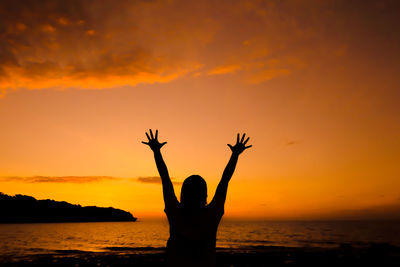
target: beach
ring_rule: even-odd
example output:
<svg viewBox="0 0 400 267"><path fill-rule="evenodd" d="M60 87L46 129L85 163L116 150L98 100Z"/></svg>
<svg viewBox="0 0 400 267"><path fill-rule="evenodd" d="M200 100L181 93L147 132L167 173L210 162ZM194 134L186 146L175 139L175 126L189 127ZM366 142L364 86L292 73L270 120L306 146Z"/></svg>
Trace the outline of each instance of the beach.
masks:
<svg viewBox="0 0 400 267"><path fill-rule="evenodd" d="M265 246L238 249L217 249L217 266L297 266L399 266L400 262L400 248L386 244L373 244L364 248L354 248L348 244L344 244L338 248L290 247ZM138 248L134 249L124 248L110 248L108 252L59 251L55 251L50 254L38 254L20 257L4 257L0 258L0 262L1 266L114 266L165 266L165 253L163 249L155 248Z"/></svg>

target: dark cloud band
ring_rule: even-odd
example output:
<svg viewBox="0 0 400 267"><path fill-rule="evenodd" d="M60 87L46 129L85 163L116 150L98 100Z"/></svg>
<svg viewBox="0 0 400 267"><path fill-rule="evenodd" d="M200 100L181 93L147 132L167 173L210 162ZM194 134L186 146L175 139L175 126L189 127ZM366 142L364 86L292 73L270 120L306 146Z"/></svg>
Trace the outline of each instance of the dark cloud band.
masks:
<svg viewBox="0 0 400 267"><path fill-rule="evenodd" d="M152 184L161 184L161 178L157 176L142 177L132 178L125 178L106 176L35 176L27 177L11 176L6 177L0 177L0 182L10 182L33 183L92 183L106 181L122 181L127 180L133 182L145 183ZM173 184L179 185L183 183L179 181L173 181L176 179L171 178Z"/></svg>

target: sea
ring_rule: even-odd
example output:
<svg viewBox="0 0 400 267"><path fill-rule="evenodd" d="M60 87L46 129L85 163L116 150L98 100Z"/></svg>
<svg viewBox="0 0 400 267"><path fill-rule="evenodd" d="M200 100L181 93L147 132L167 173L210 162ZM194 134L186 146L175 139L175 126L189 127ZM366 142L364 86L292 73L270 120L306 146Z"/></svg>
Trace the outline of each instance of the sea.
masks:
<svg viewBox="0 0 400 267"><path fill-rule="evenodd" d="M164 248L169 235L168 221L164 220L142 220L135 222L109 222L87 223L46 223L24 224L0 224L0 257L21 256L27 256L35 254L50 254L54 252L69 251L103 252L117 249ZM218 229L217 248L226 248L251 252L252 248L263 246L308 247L338 247L345 244L357 247L367 246L377 243L383 243L395 246L400 246L400 222L390 221L246 221L223 219Z"/></svg>

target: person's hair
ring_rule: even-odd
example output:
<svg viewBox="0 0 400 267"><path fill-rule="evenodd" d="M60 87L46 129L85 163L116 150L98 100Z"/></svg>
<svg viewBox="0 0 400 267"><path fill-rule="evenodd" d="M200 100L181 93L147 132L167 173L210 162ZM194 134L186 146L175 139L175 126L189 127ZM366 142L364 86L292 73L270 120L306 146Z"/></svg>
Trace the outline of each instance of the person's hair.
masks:
<svg viewBox="0 0 400 267"><path fill-rule="evenodd" d="M205 206L207 201L207 185L205 180L201 176L197 175L192 175L185 179L182 185L181 192L181 205L184 210L189 213L197 210Z"/></svg>

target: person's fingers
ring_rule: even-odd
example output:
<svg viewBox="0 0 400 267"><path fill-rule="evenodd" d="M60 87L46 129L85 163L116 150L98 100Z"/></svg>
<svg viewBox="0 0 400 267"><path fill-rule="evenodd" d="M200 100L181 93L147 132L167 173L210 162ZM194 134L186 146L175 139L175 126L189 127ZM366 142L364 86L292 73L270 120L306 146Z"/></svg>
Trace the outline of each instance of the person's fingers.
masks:
<svg viewBox="0 0 400 267"><path fill-rule="evenodd" d="M143 144L149 145L149 143L147 142L142 141Z"/></svg>
<svg viewBox="0 0 400 267"><path fill-rule="evenodd" d="M145 133L149 141L151 140L147 132Z"/></svg>
<svg viewBox="0 0 400 267"><path fill-rule="evenodd" d="M239 143L240 134L238 132L237 137L237 142L235 143Z"/></svg>
<svg viewBox="0 0 400 267"><path fill-rule="evenodd" d="M229 148L230 146L231 150L233 148L231 144L227 144Z"/></svg>
<svg viewBox="0 0 400 267"><path fill-rule="evenodd" d="M244 142L243 145L246 145L247 141L248 142L250 138L249 136Z"/></svg>
<svg viewBox="0 0 400 267"><path fill-rule="evenodd" d="M158 137L158 130L157 128L155 135L155 138L157 141Z"/></svg>
<svg viewBox="0 0 400 267"><path fill-rule="evenodd" d="M243 143L244 139L246 135L245 132L242 137L240 142Z"/></svg>
<svg viewBox="0 0 400 267"><path fill-rule="evenodd" d="M151 138L154 139L154 137L151 129L149 129Z"/></svg>
<svg viewBox="0 0 400 267"><path fill-rule="evenodd" d="M251 148L253 146L251 145L247 146L245 146L245 149Z"/></svg>
<svg viewBox="0 0 400 267"><path fill-rule="evenodd" d="M160 147L164 146L164 145L168 143L166 142L164 142L160 144Z"/></svg>

